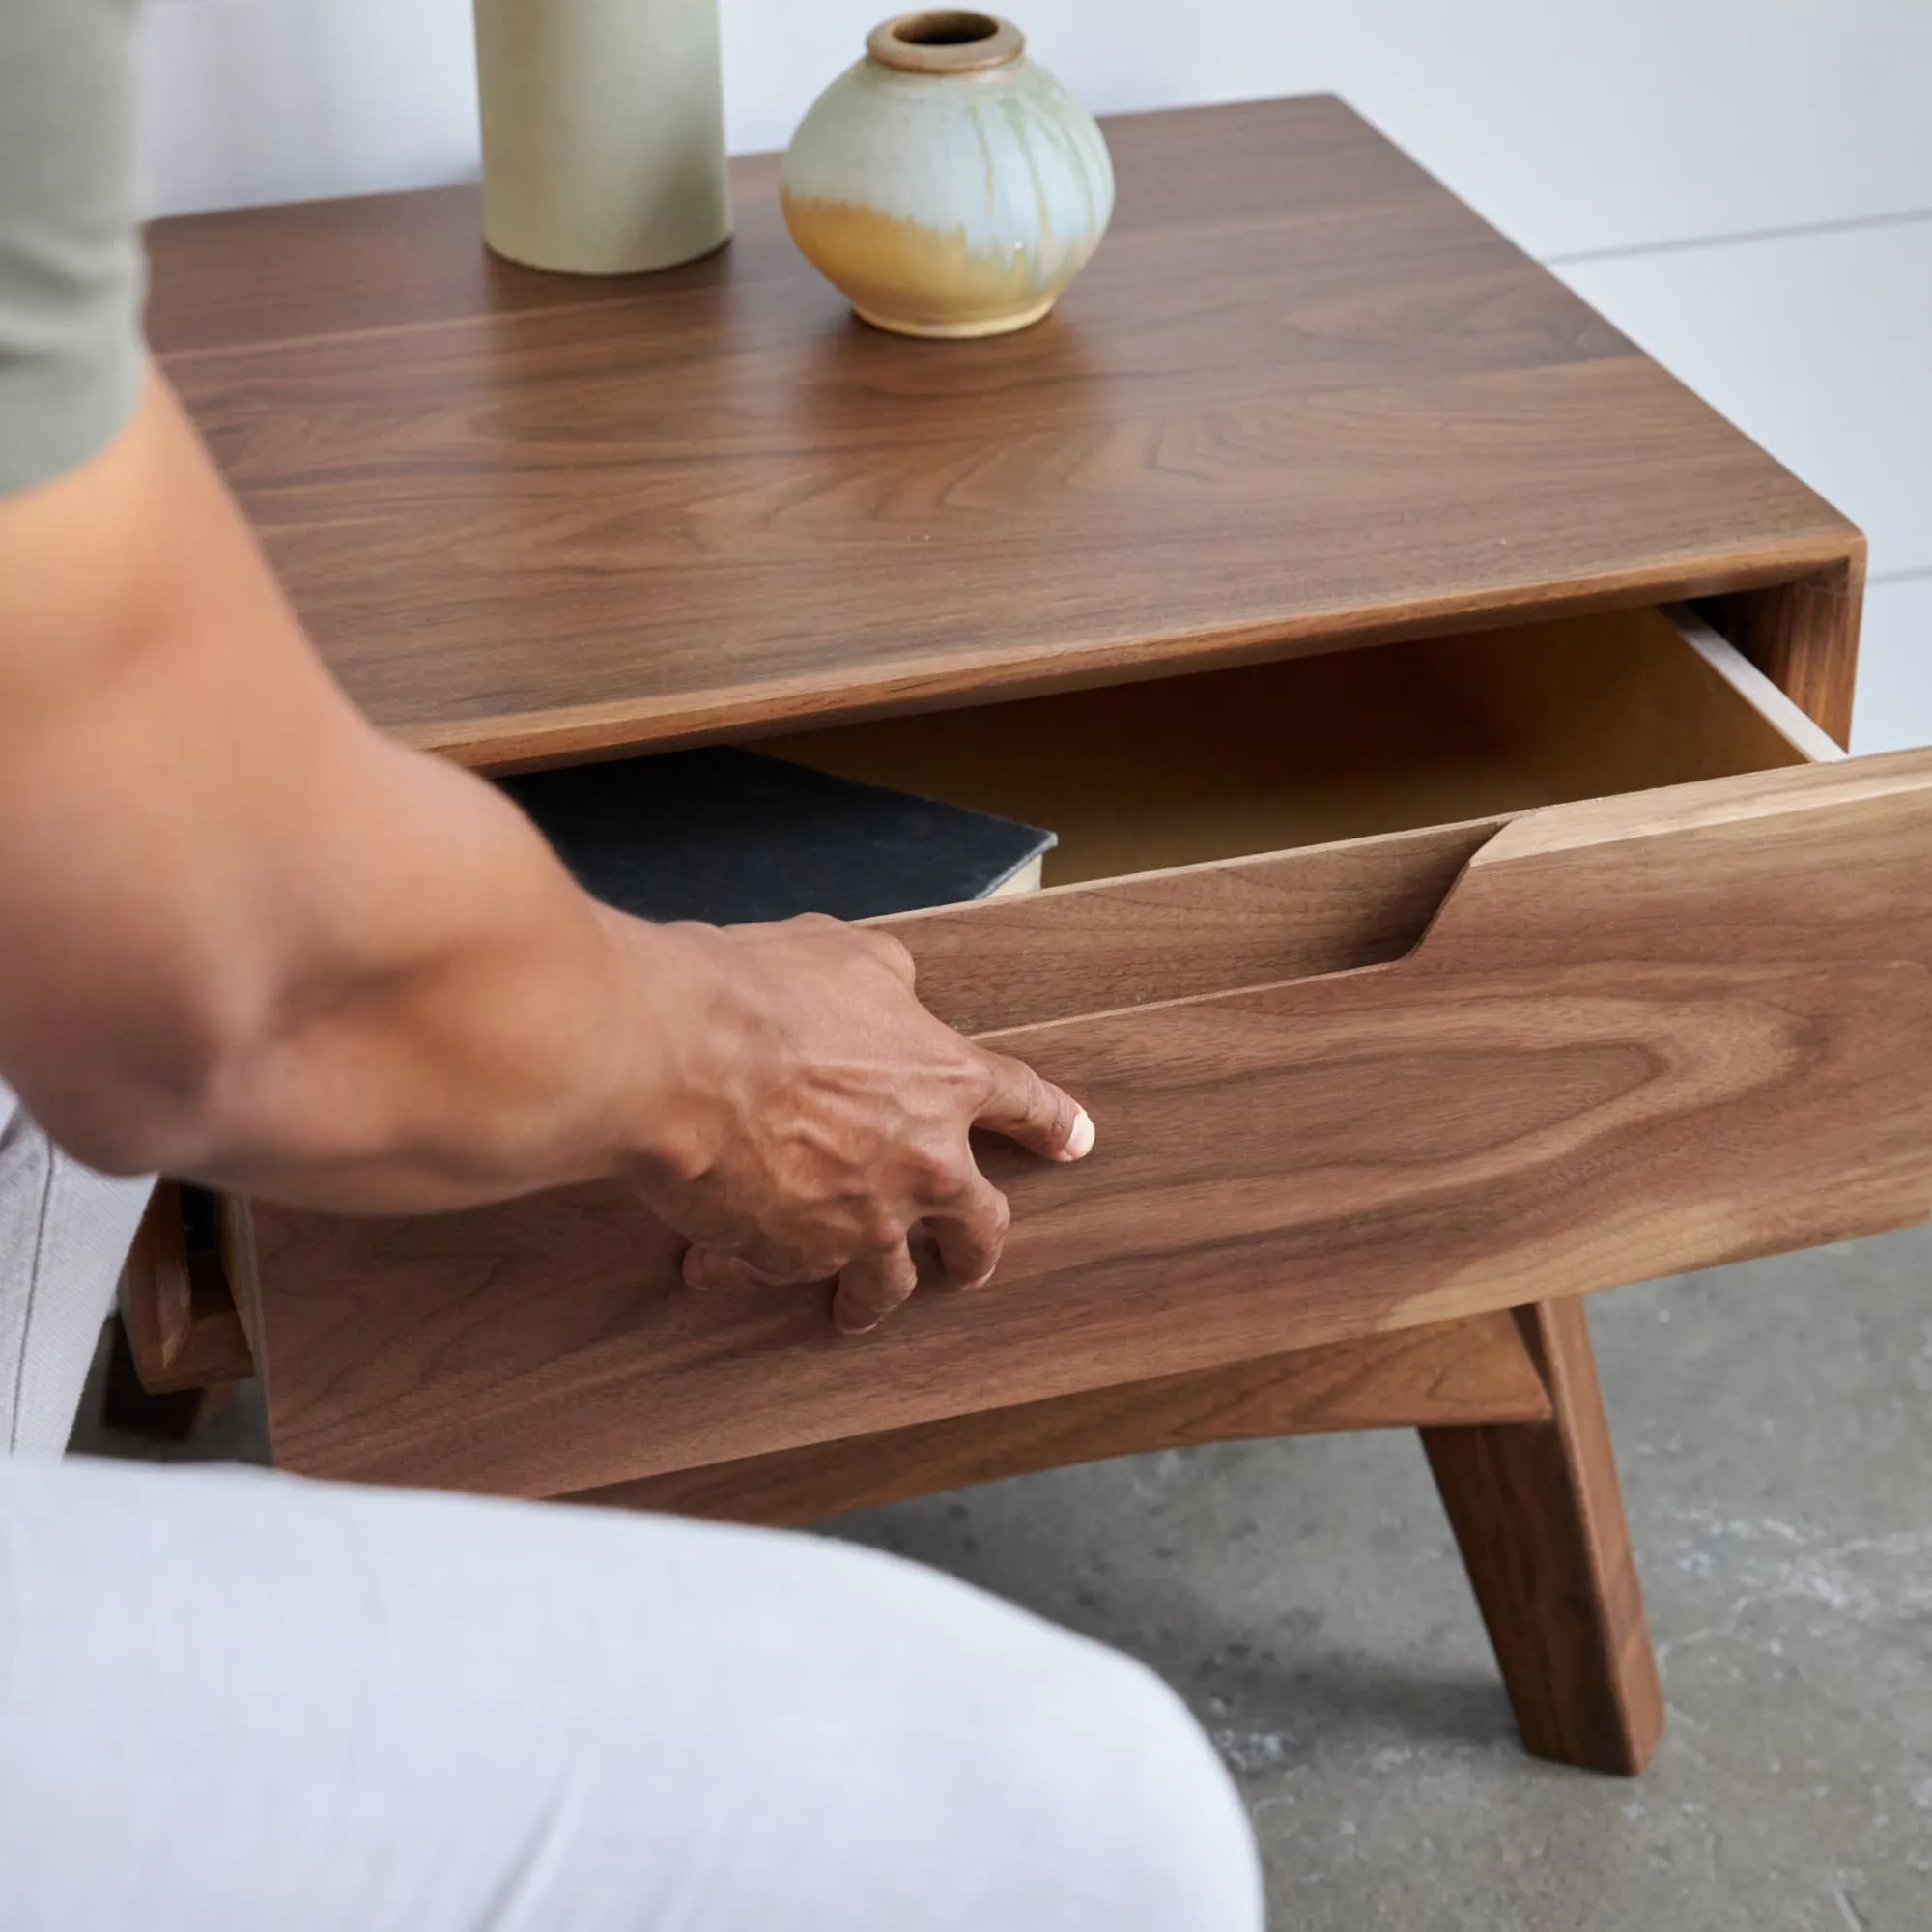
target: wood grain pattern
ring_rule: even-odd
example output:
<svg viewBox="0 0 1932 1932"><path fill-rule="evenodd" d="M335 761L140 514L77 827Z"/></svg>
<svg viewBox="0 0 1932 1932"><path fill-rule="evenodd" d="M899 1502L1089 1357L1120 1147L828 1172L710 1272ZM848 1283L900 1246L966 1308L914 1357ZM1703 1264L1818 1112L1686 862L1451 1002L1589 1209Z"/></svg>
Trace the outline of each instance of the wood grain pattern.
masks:
<svg viewBox="0 0 1932 1932"><path fill-rule="evenodd" d="M1476 818L1544 805L1802 763L1806 755L1758 707L1754 695L1788 718L1793 703L1721 639L1691 642L1674 617L1644 608L1162 679L776 736L761 749L828 772L1054 828L1060 841L1045 861L1048 885L1074 883Z"/></svg>
<svg viewBox="0 0 1932 1932"><path fill-rule="evenodd" d="M1720 628L1842 747L1849 743L1865 577L1865 547L1861 538L1844 560L1791 582L1722 599Z"/></svg>
<svg viewBox="0 0 1932 1932"><path fill-rule="evenodd" d="M156 224L151 327L172 373L330 663L376 721L408 740L495 767L772 728L802 718L871 715L1492 621L1782 582L1839 565L1859 541L1847 524L1340 103L1317 99L1124 118L1110 124L1121 210L1106 243L1052 319L1011 339L934 347L864 329L781 236L766 159L739 170L739 238L722 257L635 283L582 285L485 261L469 191Z"/></svg>
<svg viewBox="0 0 1932 1932"><path fill-rule="evenodd" d="M1932 835L1932 753L1912 753L1560 807L1516 818L1476 853L1415 951L1390 965L1007 1031L996 1037L1084 1098L1100 1125L1100 1148L1077 1168L1045 1170L992 1147L986 1164L1012 1195L1016 1222L1001 1280L975 1295L926 1294L858 1345L835 1337L813 1293L693 1296L675 1288L676 1241L615 1188L590 1188L429 1221L358 1223L262 1213L262 1284L277 1456L314 1472L552 1494L1348 1339L1920 1220L1932 1199L1932 903L1923 886Z"/></svg>
<svg viewBox="0 0 1932 1932"><path fill-rule="evenodd" d="M1464 862L1505 822L1508 809L1783 767L1807 756L1755 703L1790 704L1719 639L1690 642L1677 617L1638 610L1136 686L781 737L770 742L779 753L867 781L894 784L1061 830L1052 876L1079 881L1165 858L1248 853L1256 840L1300 846L1290 859L1273 852L1049 891L1002 907L954 906L893 922L918 960L922 998L952 1024L971 1033L1386 962L1412 948ZM1493 815L1382 838L1353 836L1474 809Z"/></svg>
<svg viewBox="0 0 1932 1932"><path fill-rule="evenodd" d="M1535 1755L1603 1773L1634 1776L1643 1769L1662 1731L1663 1704L1581 1301L1556 1301L1519 1310L1523 1334L1553 1398L1554 1414L1545 1422L1424 1429L1424 1445L1499 1662L1525 1748Z"/></svg>
<svg viewBox="0 0 1932 1932"><path fill-rule="evenodd" d="M185 1216L183 1184L164 1179L157 1182L137 1230L122 1278L119 1303L131 1361L147 1392L156 1396L251 1377L256 1370L250 1345L229 1290L218 1236L218 1205L202 1190L193 1190L203 1210L190 1221Z"/></svg>
<svg viewBox="0 0 1932 1932"><path fill-rule="evenodd" d="M1449 666L1435 664L1430 643L1403 643L776 736L758 749L814 768L1053 828L1059 842L1044 858L1045 884L1074 884L1495 815L1560 799L1509 748L1464 716L1456 669L1467 654L1494 649L1490 637L1451 639ZM1620 656L1625 627L1642 613L1568 620L1584 634L1601 625ZM1553 648L1570 658L1594 640L1575 634ZM1677 659L1691 658L1672 632ZM1672 777L1716 775L1693 767Z"/></svg>
<svg viewBox="0 0 1932 1932"><path fill-rule="evenodd" d="M571 1501L655 1510L783 1526L937 1491L1074 1463L1215 1441L1373 1428L1548 1420L1554 1411L1541 1373L1509 1315L1491 1315L1071 1396L654 1477L579 1493Z"/></svg>
<svg viewBox="0 0 1932 1932"><path fill-rule="evenodd" d="M1496 817L1061 889L1001 902L941 908L884 921L915 956L920 997L931 1010L961 1031L978 1034L1215 993L1228 988L1347 971L1398 959L1415 945L1469 859L1508 821Z"/></svg>

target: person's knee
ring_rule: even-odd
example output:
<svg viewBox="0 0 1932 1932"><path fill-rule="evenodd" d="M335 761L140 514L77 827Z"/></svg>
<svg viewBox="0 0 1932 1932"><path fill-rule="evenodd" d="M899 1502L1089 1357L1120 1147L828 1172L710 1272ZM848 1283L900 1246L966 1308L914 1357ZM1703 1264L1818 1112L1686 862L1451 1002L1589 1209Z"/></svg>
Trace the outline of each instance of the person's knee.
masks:
<svg viewBox="0 0 1932 1932"><path fill-rule="evenodd" d="M1066 1670L1064 1693L1049 1714L1064 1737L1066 1808L1061 1813L1065 1856L1083 1866L1082 1888L1092 1898L1094 1924L1137 1932L1261 1932L1263 1910L1259 1867L1249 1822L1231 1778L1182 1700L1151 1670L1117 1654L1081 1643Z"/></svg>
<svg viewBox="0 0 1932 1932"><path fill-rule="evenodd" d="M714 1692L686 1709L677 1687L652 1675L643 1710L614 1700L611 1735L656 1748L668 1723L680 1738L679 1763L693 1819L742 1818L741 1857L716 1908L720 1924L767 1922L780 1908L792 1925L888 1924L912 1932L1009 1925L1034 1932L1260 1932L1263 1912L1252 1834L1231 1780L1182 1701L1145 1666L929 1570L849 1547L713 1533L678 1541L688 1554L739 1563L727 1577L710 1577L708 1622L683 1630L684 1652L729 1660L724 1708ZM674 1551L667 1547L654 1585L663 1592ZM690 1609L696 1577L678 1599Z"/></svg>
<svg viewBox="0 0 1932 1932"><path fill-rule="evenodd" d="M1184 1703L1143 1664L928 1571L871 1559L843 1577L894 1640L872 1656L844 1753L847 1799L859 1796L905 1873L923 1872L934 1886L931 1924L1022 1926L1056 1932L1260 1932L1264 1916L1252 1832L1230 1777ZM926 1923L898 1910L897 1923Z"/></svg>

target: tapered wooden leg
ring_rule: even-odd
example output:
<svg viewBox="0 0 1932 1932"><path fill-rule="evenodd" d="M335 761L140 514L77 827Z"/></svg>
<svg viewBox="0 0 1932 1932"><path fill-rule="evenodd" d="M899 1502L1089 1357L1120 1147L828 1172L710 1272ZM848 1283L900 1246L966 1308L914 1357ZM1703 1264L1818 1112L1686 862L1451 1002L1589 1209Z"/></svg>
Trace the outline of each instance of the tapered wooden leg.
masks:
<svg viewBox="0 0 1932 1932"><path fill-rule="evenodd" d="M1604 1773L1631 1776L1642 1770L1662 1732L1662 1704L1581 1301L1568 1298L1517 1311L1526 1343L1548 1386L1555 1411L1551 1421L1423 1429L1422 1439L1490 1634L1526 1749L1534 1755Z"/></svg>
<svg viewBox="0 0 1932 1932"><path fill-rule="evenodd" d="M113 1322L109 1357L99 1417L106 1427L156 1442L183 1443L192 1440L202 1430L233 1405L240 1384L231 1380L208 1386L152 1393L143 1385L124 1323L118 1319Z"/></svg>

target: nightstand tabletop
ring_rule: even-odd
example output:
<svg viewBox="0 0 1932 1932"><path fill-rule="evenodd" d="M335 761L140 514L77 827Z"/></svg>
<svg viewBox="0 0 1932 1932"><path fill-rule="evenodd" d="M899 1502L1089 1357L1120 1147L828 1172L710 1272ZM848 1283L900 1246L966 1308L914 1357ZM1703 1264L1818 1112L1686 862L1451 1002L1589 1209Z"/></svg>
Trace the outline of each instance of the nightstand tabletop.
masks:
<svg viewBox="0 0 1932 1932"><path fill-rule="evenodd" d="M934 345L863 327L789 245L776 208L774 156L734 163L739 232L724 252L671 272L610 282L543 275L487 256L470 187L176 219L153 226L151 334L331 667L374 720L405 740L492 767L592 755L623 747L751 735L803 719L875 714L1348 645L1505 617L1714 593L1796 579L1862 552L1852 526L1337 99L1314 97L1112 120L1120 213L1096 258L1044 324L1009 338Z"/></svg>

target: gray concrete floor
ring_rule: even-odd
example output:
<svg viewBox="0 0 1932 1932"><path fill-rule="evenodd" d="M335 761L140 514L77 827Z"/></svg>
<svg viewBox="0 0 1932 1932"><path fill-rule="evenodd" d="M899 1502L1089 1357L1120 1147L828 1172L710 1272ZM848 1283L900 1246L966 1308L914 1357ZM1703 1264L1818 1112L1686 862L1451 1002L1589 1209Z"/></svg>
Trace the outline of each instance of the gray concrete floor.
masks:
<svg viewBox="0 0 1932 1932"><path fill-rule="evenodd" d="M1220 1446L1054 1472L843 1518L829 1533L927 1561L1143 1658L1184 1691L1240 1778L1267 1861L1274 1925L1313 1932L1923 1932L1932 1927L1932 1230L1619 1290L1592 1301L1595 1334L1670 1714L1664 1745L1640 1781L1608 1780L1531 1762L1520 1751L1479 1621L1414 1438L1395 1434ZM260 1423L248 1407L220 1425L201 1453L256 1454ZM94 1429L83 1446L122 1450Z"/></svg>

